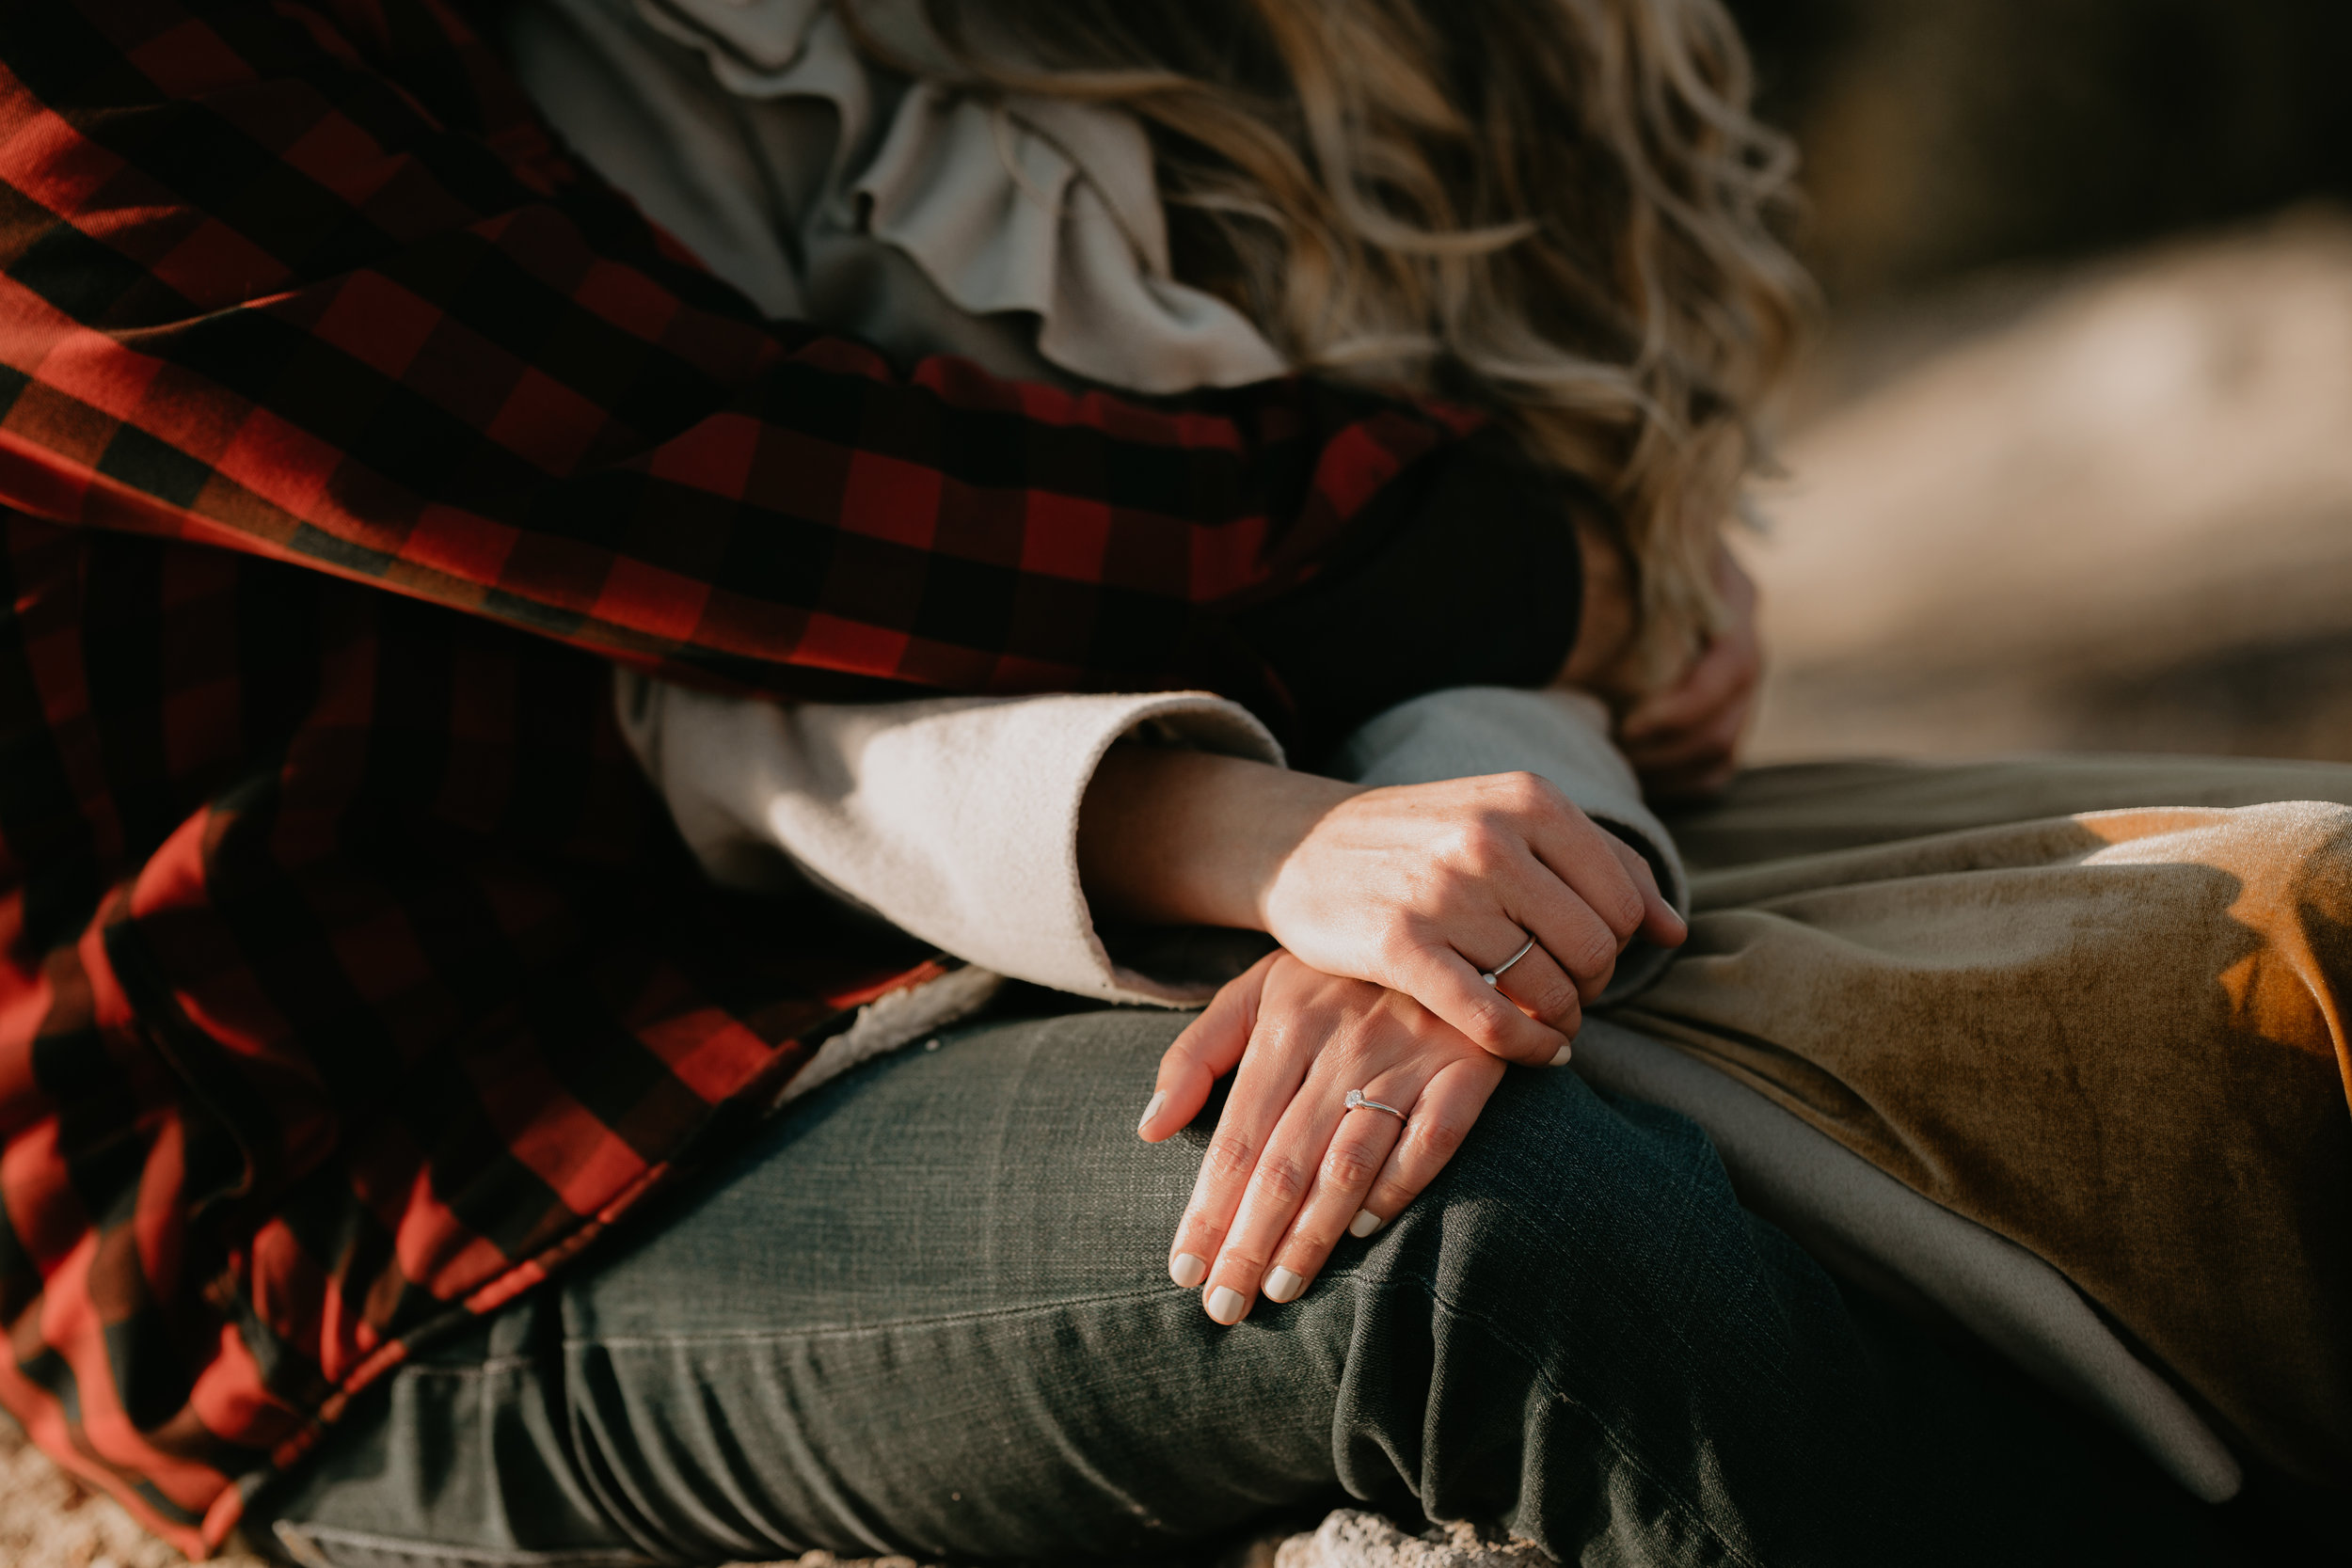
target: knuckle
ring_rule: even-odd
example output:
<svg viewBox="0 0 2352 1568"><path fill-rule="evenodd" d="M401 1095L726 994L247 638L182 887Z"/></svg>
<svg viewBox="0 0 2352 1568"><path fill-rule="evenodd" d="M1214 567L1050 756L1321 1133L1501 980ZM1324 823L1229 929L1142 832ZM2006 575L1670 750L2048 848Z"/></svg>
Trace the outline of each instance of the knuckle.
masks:
<svg viewBox="0 0 2352 1568"><path fill-rule="evenodd" d="M1421 938L1404 923L1390 923L1376 935L1371 944L1372 955L1387 973L1395 974L1431 944Z"/></svg>
<svg viewBox="0 0 2352 1568"><path fill-rule="evenodd" d="M1458 1150L1467 1137L1468 1126L1450 1117L1433 1118L1421 1132L1424 1152L1439 1164L1445 1164Z"/></svg>
<svg viewBox="0 0 2352 1568"><path fill-rule="evenodd" d="M1232 1283L1238 1277L1247 1279L1249 1283L1242 1291L1249 1295L1272 1260L1265 1249L1229 1247L1220 1253L1211 1277L1213 1283Z"/></svg>
<svg viewBox="0 0 2352 1568"><path fill-rule="evenodd" d="M1617 938L1609 929L1585 933L1571 944L1571 952L1564 956L1566 970L1575 974L1587 977L1612 969L1618 953Z"/></svg>
<svg viewBox="0 0 2352 1568"><path fill-rule="evenodd" d="M1286 1156L1268 1156L1260 1163L1252 1184L1261 1201L1270 1201L1281 1205L1294 1205L1303 1194L1306 1184L1306 1176L1296 1162Z"/></svg>
<svg viewBox="0 0 2352 1568"><path fill-rule="evenodd" d="M1370 1157L1367 1151L1354 1147L1335 1146L1327 1155L1322 1169L1322 1179L1327 1184L1342 1190L1352 1191L1367 1186L1377 1174L1381 1163Z"/></svg>
<svg viewBox="0 0 2352 1568"><path fill-rule="evenodd" d="M1254 1148L1248 1140L1238 1134L1220 1131L1212 1139L1204 1157L1204 1165L1214 1178L1220 1180L1237 1180L1248 1175L1256 1164Z"/></svg>
<svg viewBox="0 0 2352 1568"><path fill-rule="evenodd" d="M1529 1006L1539 1017L1554 1022L1574 1017L1581 1007L1581 994L1575 986L1565 979L1557 981L1548 980L1535 990L1535 993L1529 998Z"/></svg>
<svg viewBox="0 0 2352 1568"><path fill-rule="evenodd" d="M1499 775L1497 794L1515 811L1533 814L1545 814L1556 809L1560 797L1559 791L1549 781L1531 771L1515 770Z"/></svg>
<svg viewBox="0 0 2352 1568"><path fill-rule="evenodd" d="M1505 823L1490 816L1482 816L1464 825L1458 838L1458 853L1467 869L1482 877L1490 876L1502 865L1513 847L1513 835Z"/></svg>
<svg viewBox="0 0 2352 1568"><path fill-rule="evenodd" d="M1516 1031L1515 1026L1526 1022L1516 1006L1489 993L1472 1002L1468 1034L1474 1043L1490 1053L1501 1053L1507 1049Z"/></svg>

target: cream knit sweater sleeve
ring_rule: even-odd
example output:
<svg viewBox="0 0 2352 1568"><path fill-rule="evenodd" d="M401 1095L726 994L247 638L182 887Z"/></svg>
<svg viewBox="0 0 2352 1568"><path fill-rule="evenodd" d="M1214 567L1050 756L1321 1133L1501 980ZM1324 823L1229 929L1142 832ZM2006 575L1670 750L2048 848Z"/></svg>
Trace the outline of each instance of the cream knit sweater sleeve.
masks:
<svg viewBox="0 0 2352 1568"><path fill-rule="evenodd" d="M1117 961L1097 931L1080 884L1075 850L1079 808L1099 760L1116 741L1131 737L1281 764L1281 747L1244 707L1206 693L930 699L874 705L775 704L714 695L624 673L615 687L624 732L704 868L723 884L760 892L798 878L978 967L1061 990L1121 1003L1184 1004L1201 1001L1215 987L1193 961L1148 974Z"/></svg>
<svg viewBox="0 0 2352 1568"><path fill-rule="evenodd" d="M1180 1005L1200 1001L1248 959L1248 950L1182 934L1105 943L1080 885L1075 847L1080 805L1101 757L1121 738L1181 745L1280 765L1281 748L1240 705L1204 693L937 699L866 705L780 705L714 695L622 674L617 691L624 731L697 857L717 881L756 892L797 879L988 971L1107 1001ZM1433 694L1392 709L1359 731L1340 753L1346 772L1371 784L1406 784L1524 768L1550 778L1593 816L1644 848L1679 904L1682 882L1671 841L1642 804L1630 770L1609 744L1599 705L1558 694L1476 689Z"/></svg>

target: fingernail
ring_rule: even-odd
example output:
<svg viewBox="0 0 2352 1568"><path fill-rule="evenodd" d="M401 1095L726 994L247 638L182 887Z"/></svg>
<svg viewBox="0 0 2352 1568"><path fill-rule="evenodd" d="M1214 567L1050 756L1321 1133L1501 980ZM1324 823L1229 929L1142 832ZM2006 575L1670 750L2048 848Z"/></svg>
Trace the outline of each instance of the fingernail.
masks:
<svg viewBox="0 0 2352 1568"><path fill-rule="evenodd" d="M1166 1090L1158 1090L1152 1096L1137 1124L1138 1132L1149 1124L1166 1102L1168 1097Z"/></svg>
<svg viewBox="0 0 2352 1568"><path fill-rule="evenodd" d="M1359 1211L1348 1227L1351 1235L1359 1238L1368 1237L1380 1228L1385 1222L1378 1216L1367 1209Z"/></svg>
<svg viewBox="0 0 2352 1568"><path fill-rule="evenodd" d="M1200 1257L1187 1253L1176 1255L1170 1266L1170 1275L1176 1285L1188 1290L1198 1287L1206 1277L1209 1264Z"/></svg>
<svg viewBox="0 0 2352 1568"><path fill-rule="evenodd" d="M1269 1272L1263 1284L1263 1292L1269 1300L1278 1304L1285 1304L1295 1299L1299 1293L1304 1282L1301 1275L1284 1267L1278 1266Z"/></svg>
<svg viewBox="0 0 2352 1568"><path fill-rule="evenodd" d="M1563 1044L1551 1059L1549 1065L1554 1068L1565 1066L1572 1057L1572 1046Z"/></svg>
<svg viewBox="0 0 2352 1568"><path fill-rule="evenodd" d="M1216 1322L1228 1326L1239 1321L1246 1307L1245 1297L1230 1287L1220 1286L1209 1293L1206 1304L1207 1314Z"/></svg>

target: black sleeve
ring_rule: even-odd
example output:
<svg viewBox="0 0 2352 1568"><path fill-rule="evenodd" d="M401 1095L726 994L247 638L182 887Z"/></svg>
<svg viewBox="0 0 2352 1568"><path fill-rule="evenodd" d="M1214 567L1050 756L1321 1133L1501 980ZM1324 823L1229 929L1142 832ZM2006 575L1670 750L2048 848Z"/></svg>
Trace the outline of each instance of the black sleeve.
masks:
<svg viewBox="0 0 2352 1568"><path fill-rule="evenodd" d="M1487 430L1423 467L1417 483L1402 485L1349 555L1334 562L1310 587L1240 614L1237 628L1283 681L1296 721L1288 739L1295 765L1311 769L1356 726L1390 706L1432 690L1471 685L1542 687L1563 668L1577 637L1582 603L1582 563L1574 519L1578 507L1599 509L1607 503L1573 478L1538 469L1501 431Z"/></svg>

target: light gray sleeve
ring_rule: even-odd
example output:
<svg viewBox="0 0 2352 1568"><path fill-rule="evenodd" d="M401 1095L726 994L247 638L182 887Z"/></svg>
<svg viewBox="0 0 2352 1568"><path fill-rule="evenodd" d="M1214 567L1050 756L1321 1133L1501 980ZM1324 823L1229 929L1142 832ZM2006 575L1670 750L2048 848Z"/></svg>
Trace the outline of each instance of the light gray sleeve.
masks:
<svg viewBox="0 0 2352 1568"><path fill-rule="evenodd" d="M1371 785L1411 784L1515 771L1532 772L1553 783L1588 816L1632 846L1647 859L1665 895L1678 911L1688 914L1688 885L1681 859L1663 825L1643 801L1634 771L1610 739L1607 709L1594 698L1562 691L1481 687L1437 691L1389 709L1356 731L1337 752L1330 770L1341 777ZM1642 942L1627 952L1599 1005L1618 1003L1655 978L1670 958L1670 953Z"/></svg>
<svg viewBox="0 0 2352 1568"><path fill-rule="evenodd" d="M1075 846L1080 805L1099 761L1114 743L1132 736L1281 765L1281 749L1261 723L1237 705L1205 693L941 699L872 705L785 705L715 695L621 673L615 686L623 730L703 866L721 884L762 892L797 878L981 968L1062 990L1120 1003L1180 1004L1203 1001L1236 966L1200 951L1205 938L1122 949L1124 964L1104 944L1080 884Z"/></svg>

